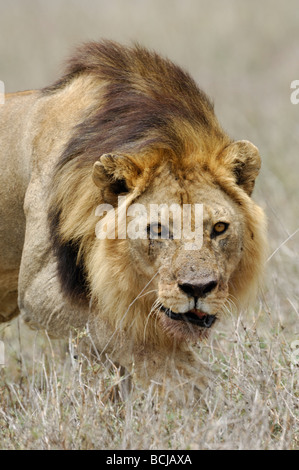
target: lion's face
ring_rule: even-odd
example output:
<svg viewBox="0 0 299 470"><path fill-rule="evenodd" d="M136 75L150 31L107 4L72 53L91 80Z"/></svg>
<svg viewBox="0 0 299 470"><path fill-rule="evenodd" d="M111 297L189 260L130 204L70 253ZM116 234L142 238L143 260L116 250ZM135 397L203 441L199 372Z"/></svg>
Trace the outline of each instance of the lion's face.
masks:
<svg viewBox="0 0 299 470"><path fill-rule="evenodd" d="M102 219L105 223L116 210L117 216L115 226L119 229L123 214L124 204L120 204L120 196L125 198L126 237L122 228L120 238L116 233L116 239L95 243L89 259L91 290L103 305L102 285L107 273L118 282L112 288L108 282L104 292L112 291L105 308L110 320L130 328L135 324L137 333L142 335L145 325L151 325L152 336L155 336L159 325L159 337L196 340L207 335L211 328L227 308L243 306L254 295L264 258L264 219L262 211L250 198L260 161L257 149L250 143L241 141L233 143L214 159L209 158L209 163L202 158L191 156L182 160L163 159L159 156L132 157L104 154L94 166L93 180L100 189L101 199L109 205L107 215Z"/></svg>
<svg viewBox="0 0 299 470"><path fill-rule="evenodd" d="M232 274L236 269L241 257L243 244L244 222L242 215L237 206L222 190L211 184L198 174L189 175L189 181L183 185L176 176L165 169L153 182L152 186L141 195L136 202L145 208L148 215L147 224L141 219L145 217L144 211L134 213L134 220L138 229L143 226L147 233L144 238L128 239L130 254L136 270L144 279L145 283L152 279L147 290L154 291L155 307L152 314L158 316L160 323L167 334L180 338L196 339L200 336L206 335L209 329L227 306L229 301L229 286ZM203 206L203 220L198 219L202 224L202 239L197 244L188 239L188 229L196 231L196 214L192 208L191 225L183 226L183 208L194 207L196 203ZM175 211L162 212L165 202L167 208L175 207ZM179 225L181 226L180 237L174 231ZM156 205L161 207L159 212L151 211ZM129 224L132 218L128 217Z"/></svg>

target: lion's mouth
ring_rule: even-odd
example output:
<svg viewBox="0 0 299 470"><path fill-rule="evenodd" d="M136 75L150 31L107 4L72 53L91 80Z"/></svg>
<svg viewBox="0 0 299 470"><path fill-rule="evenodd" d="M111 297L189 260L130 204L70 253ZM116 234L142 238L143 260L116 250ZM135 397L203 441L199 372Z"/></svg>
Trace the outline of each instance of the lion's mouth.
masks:
<svg viewBox="0 0 299 470"><path fill-rule="evenodd" d="M214 315L207 314L196 309L193 309L183 314L175 313L169 309L162 306L161 308L167 316L173 320L181 321L190 323L199 326L203 328L209 328L213 325L216 320L216 316Z"/></svg>

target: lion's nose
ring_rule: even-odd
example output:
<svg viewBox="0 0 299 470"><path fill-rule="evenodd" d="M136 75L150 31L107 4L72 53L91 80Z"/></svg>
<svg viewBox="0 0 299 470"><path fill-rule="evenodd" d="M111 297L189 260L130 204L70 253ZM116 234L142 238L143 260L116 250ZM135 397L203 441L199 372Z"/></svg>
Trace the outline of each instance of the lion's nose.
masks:
<svg viewBox="0 0 299 470"><path fill-rule="evenodd" d="M191 296L197 298L204 297L211 292L217 287L218 282L215 280L210 280L209 282L203 283L188 283L184 282L178 284L180 289L189 296Z"/></svg>

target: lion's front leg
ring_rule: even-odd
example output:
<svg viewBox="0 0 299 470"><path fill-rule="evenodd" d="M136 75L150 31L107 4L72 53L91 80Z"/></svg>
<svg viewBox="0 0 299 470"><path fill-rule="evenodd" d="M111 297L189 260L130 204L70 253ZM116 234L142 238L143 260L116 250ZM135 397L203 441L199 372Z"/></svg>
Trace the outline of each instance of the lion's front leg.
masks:
<svg viewBox="0 0 299 470"><path fill-rule="evenodd" d="M18 270L8 271L0 272L0 323L9 321L19 314L18 303L17 304L18 294Z"/></svg>
<svg viewBox="0 0 299 470"><path fill-rule="evenodd" d="M172 354L167 355L167 351L162 350L148 351L144 348L142 354L138 353L134 355L133 373L136 377L137 382L141 383L147 389L150 385L157 390L159 394L173 397L179 400L191 400L199 398L207 388L210 373L206 366L200 362L192 350L177 350L172 352Z"/></svg>
<svg viewBox="0 0 299 470"><path fill-rule="evenodd" d="M67 297L62 290L57 271L57 260L52 251L47 216L47 207L48 193L45 189L49 183L49 176L45 168L42 174L34 174L27 189L24 206L26 217L26 230L19 277L19 307L24 319L29 326L35 329L45 329L50 336L60 338L68 336L72 328L83 328L88 320L89 307L79 305Z"/></svg>
<svg viewBox="0 0 299 470"><path fill-rule="evenodd" d="M191 349L173 348L170 350L165 347L149 345L142 345L132 341L132 338L124 332L117 332L106 322L101 319L100 315L96 315L89 321L89 330L91 334L92 341L98 352L104 359L106 355L114 362L125 368L135 380L145 390L153 389L159 394L174 397L179 400L199 398L206 388L208 384L209 372L206 366L200 362L196 355Z"/></svg>

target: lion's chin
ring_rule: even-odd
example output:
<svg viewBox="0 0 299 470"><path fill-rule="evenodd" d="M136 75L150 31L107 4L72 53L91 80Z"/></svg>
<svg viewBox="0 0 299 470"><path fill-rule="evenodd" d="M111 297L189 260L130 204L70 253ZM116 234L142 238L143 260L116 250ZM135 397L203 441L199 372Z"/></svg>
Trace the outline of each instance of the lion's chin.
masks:
<svg viewBox="0 0 299 470"><path fill-rule="evenodd" d="M208 337L210 329L217 319L215 315L210 315L195 309L192 310L183 314L173 312L169 309L162 307L161 309L164 313L160 319L162 327L167 334L180 341L197 341Z"/></svg>

